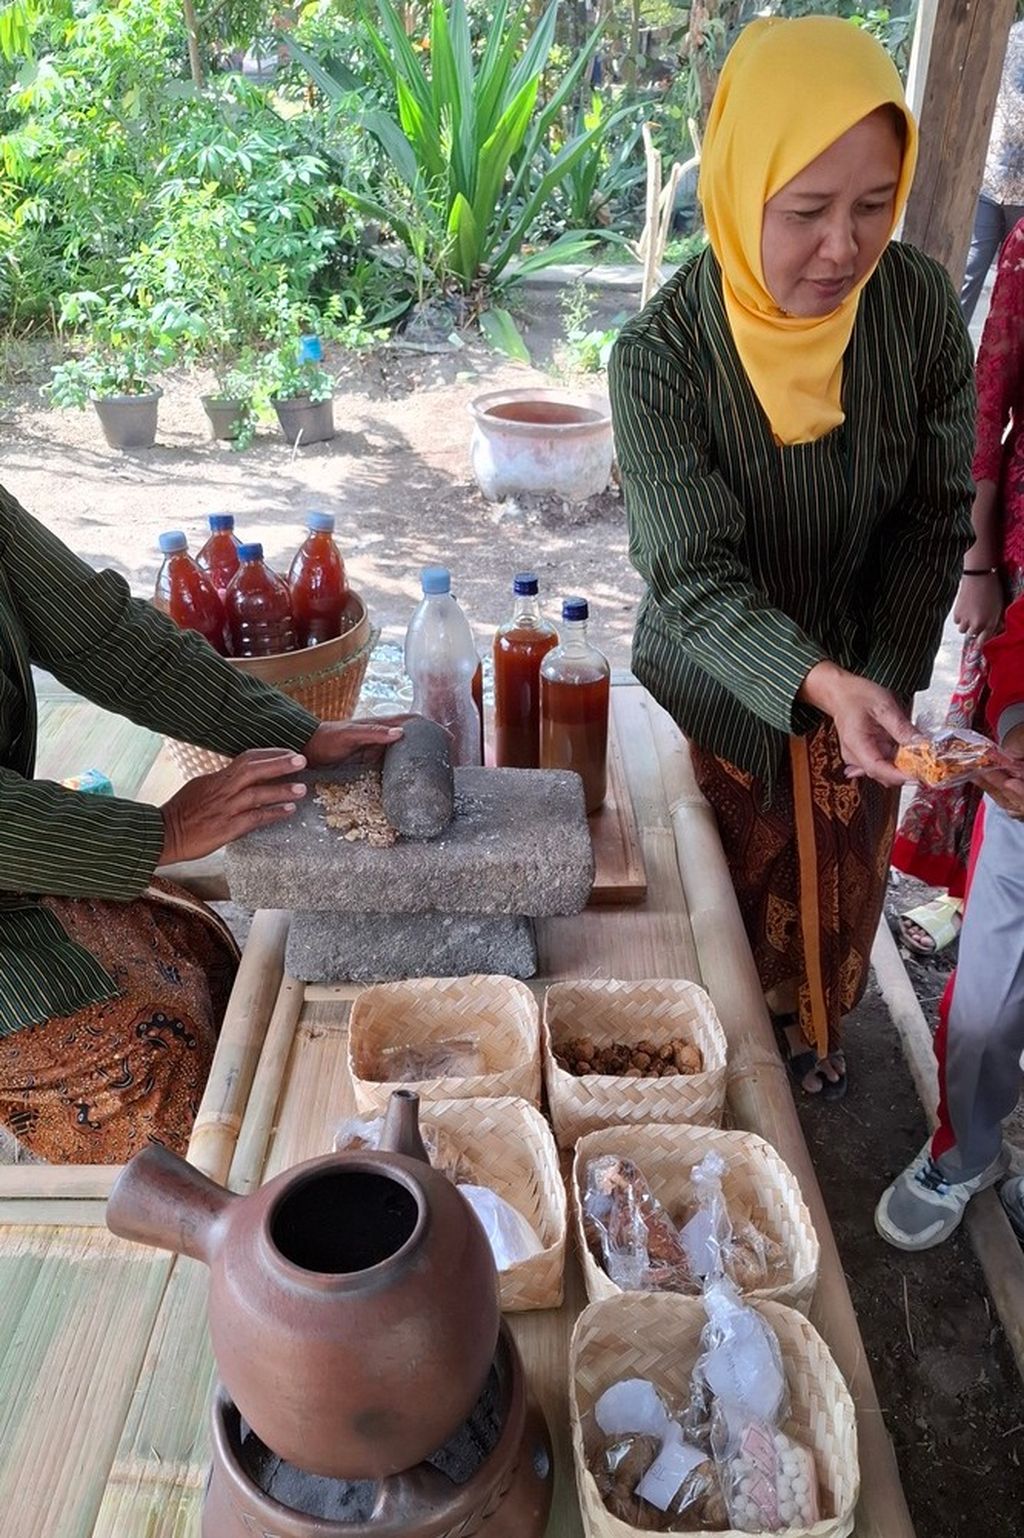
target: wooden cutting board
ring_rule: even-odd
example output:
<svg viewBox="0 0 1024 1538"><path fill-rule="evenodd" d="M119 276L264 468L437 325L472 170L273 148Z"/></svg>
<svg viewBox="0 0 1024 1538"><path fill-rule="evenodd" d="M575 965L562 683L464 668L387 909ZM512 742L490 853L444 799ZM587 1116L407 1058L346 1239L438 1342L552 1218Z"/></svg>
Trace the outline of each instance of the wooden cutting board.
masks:
<svg viewBox="0 0 1024 1538"><path fill-rule="evenodd" d="M621 753L614 710L610 713L608 753L608 790L605 803L589 820L595 857L596 872L590 905L636 904L646 900L647 878L639 831Z"/></svg>

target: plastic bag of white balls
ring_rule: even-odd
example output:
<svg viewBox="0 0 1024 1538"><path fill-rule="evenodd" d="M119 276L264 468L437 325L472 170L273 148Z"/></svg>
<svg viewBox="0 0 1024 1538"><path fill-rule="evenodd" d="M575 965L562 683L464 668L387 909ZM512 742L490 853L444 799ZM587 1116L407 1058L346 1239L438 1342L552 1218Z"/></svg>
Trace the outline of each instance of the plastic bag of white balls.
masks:
<svg viewBox="0 0 1024 1538"><path fill-rule="evenodd" d="M754 1419L736 1407L718 1403L713 1416L712 1441L718 1474L733 1530L746 1533L781 1532L791 1528L810 1529L819 1519L819 1491L814 1459L810 1450L767 1421Z"/></svg>

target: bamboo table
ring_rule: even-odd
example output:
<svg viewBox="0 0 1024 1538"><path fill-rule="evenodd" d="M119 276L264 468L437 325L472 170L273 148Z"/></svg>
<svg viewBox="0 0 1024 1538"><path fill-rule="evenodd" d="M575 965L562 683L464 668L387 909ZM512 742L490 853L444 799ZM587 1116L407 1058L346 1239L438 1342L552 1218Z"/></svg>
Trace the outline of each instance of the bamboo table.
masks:
<svg viewBox="0 0 1024 1538"><path fill-rule="evenodd" d="M0 1304L0 1530L15 1511L17 1538L197 1538L207 1459L206 1407L213 1372L205 1332L205 1271L194 1263L126 1245L98 1229L111 1171L24 1168L0 1173ZM913 1531L830 1226L772 1035L710 811L696 789L685 744L673 724L639 686L616 686L612 697L647 868L649 895L643 906L590 908L583 916L542 921L537 927L542 969L536 988L555 978L682 976L704 983L714 1000L730 1043L729 1106L732 1120L772 1141L797 1177L821 1241L821 1278L812 1316L844 1372L856 1402L863 1483L856 1528L857 1538L913 1538ZM190 1149L198 1166L242 1192L295 1162L330 1150L334 1126L353 1106L345 1049L349 1002L359 989L305 987L282 974L288 915L262 912L254 923ZM509 1316L534 1389L544 1406L555 1442L557 1479L549 1538L578 1538L582 1531L573 1487L566 1386L569 1333L584 1296L578 1265L572 1257L562 1309Z"/></svg>

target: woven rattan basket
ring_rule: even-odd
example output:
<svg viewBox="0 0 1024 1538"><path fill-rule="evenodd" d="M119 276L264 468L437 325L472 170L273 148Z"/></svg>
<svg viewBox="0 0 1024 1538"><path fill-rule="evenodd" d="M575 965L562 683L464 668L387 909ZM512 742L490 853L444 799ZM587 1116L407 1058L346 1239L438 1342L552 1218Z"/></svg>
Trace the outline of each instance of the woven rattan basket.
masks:
<svg viewBox="0 0 1024 1538"><path fill-rule="evenodd" d="M520 1098L434 1100L422 1108L421 1124L437 1123L472 1166L480 1183L504 1198L527 1219L543 1246L543 1252L498 1274L503 1311L557 1308L562 1300L567 1231L567 1203L565 1186L561 1177L557 1149L548 1124L538 1110Z"/></svg>
<svg viewBox="0 0 1024 1538"><path fill-rule="evenodd" d="M358 1107L362 1111L384 1112L395 1083L378 1079L382 1051L397 1047L426 1047L457 1039L473 1039L487 1063L487 1073L463 1078L443 1078L409 1083L423 1100L485 1098L516 1096L538 1105L541 1086L538 1009L531 991L520 981L497 975L473 975L459 978L421 979L377 985L363 990L352 1003L349 1034L349 1063Z"/></svg>
<svg viewBox="0 0 1024 1538"><path fill-rule="evenodd" d="M585 1133L608 1126L644 1123L692 1123L717 1127L722 1117L726 1084L726 1040L711 1001L703 989L690 981L669 979L628 982L604 980L558 983L547 989L544 1011L544 1061L549 1103L558 1145L568 1149ZM600 1045L619 1043L635 1044L648 1038L661 1046L677 1036L693 1043L702 1051L703 1073L650 1078L608 1075L573 1076L557 1065L553 1049L569 1038L587 1036Z"/></svg>
<svg viewBox="0 0 1024 1538"><path fill-rule="evenodd" d="M587 1164L601 1155L622 1155L632 1160L644 1175L653 1194L674 1220L679 1220L692 1200L691 1170L712 1150L720 1154L727 1167L722 1186L728 1207L737 1202L750 1213L753 1223L785 1251L785 1270L774 1285L750 1289L745 1295L750 1299L780 1301L807 1314L815 1291L820 1245L794 1176L769 1144L754 1134L677 1125L619 1126L588 1134L577 1142L573 1171L573 1221L589 1300L618 1296L621 1290L594 1257L585 1239L582 1204Z"/></svg>
<svg viewBox="0 0 1024 1538"><path fill-rule="evenodd" d="M320 720L345 720L354 714L373 647L379 634L371 625L365 603L356 593L350 593L346 613L350 625L340 636L315 647L264 657L226 659L232 667L280 690ZM230 759L210 750L168 738L167 746L181 773L189 779L224 767Z"/></svg>
<svg viewBox="0 0 1024 1538"><path fill-rule="evenodd" d="M594 1403L609 1386L625 1378L644 1377L677 1402L688 1397L692 1370L698 1357L705 1316L702 1300L656 1293L625 1293L590 1304L576 1322L570 1349L570 1407L576 1475L584 1529L589 1538L633 1538L638 1530L608 1513L587 1465L585 1439ZM777 1333L790 1391L791 1415L781 1428L814 1452L824 1515L812 1528L788 1528L786 1538L845 1538L853 1532L859 1477L854 1407L845 1383L824 1342L802 1315L776 1302L755 1305Z"/></svg>

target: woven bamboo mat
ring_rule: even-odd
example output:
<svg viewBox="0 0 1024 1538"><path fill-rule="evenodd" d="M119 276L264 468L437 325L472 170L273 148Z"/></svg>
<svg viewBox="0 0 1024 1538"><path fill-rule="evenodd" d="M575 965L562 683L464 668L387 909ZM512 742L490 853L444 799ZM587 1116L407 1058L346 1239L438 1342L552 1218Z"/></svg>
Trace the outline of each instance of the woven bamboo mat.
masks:
<svg viewBox="0 0 1024 1538"><path fill-rule="evenodd" d="M91 1533L152 1330L173 1264L169 1256L142 1250L98 1230L9 1228L0 1230L0 1528L20 1538L86 1538ZM145 1529L121 1527L120 1538L129 1538Z"/></svg>

